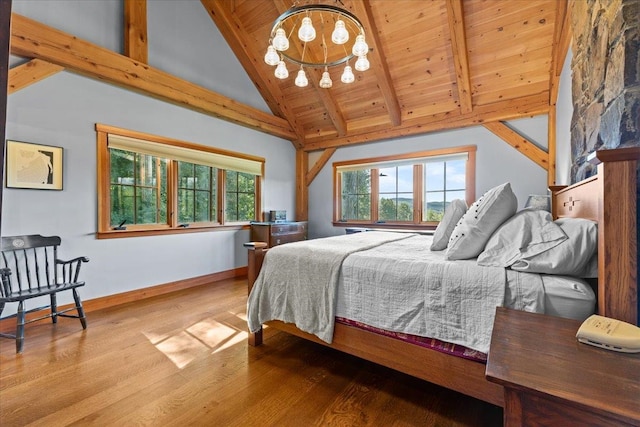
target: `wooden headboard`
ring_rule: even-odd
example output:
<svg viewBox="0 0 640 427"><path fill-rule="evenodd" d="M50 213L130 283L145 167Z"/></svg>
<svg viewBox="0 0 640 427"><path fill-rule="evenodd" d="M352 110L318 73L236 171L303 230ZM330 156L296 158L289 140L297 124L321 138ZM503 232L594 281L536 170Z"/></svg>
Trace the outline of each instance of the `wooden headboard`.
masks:
<svg viewBox="0 0 640 427"><path fill-rule="evenodd" d="M618 149L597 151L590 155L589 161L597 166L597 175L567 187L552 187L552 210L554 218L569 217L587 218L598 222L598 314L618 319L634 324L638 324L637 245L637 162L640 157L640 147L631 147Z"/></svg>

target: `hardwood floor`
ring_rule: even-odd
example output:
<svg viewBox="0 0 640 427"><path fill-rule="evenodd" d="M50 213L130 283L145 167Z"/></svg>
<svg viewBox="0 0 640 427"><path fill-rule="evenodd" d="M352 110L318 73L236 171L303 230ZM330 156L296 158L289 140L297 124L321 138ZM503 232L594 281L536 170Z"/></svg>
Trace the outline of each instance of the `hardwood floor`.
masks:
<svg viewBox="0 0 640 427"><path fill-rule="evenodd" d="M88 328L84 332L76 319L60 319L56 326L44 321L27 326L23 356L16 355L14 340L0 339L0 426L114 425L295 426L497 426L502 425L502 409L365 361L274 330L265 330L265 344L255 348L246 345L246 280L228 280L171 294L88 313Z"/></svg>

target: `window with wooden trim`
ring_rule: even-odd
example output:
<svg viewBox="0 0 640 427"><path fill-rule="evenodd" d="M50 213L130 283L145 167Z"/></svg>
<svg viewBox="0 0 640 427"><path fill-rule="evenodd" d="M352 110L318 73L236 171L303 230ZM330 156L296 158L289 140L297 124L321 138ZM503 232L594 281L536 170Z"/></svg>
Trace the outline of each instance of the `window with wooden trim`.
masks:
<svg viewBox="0 0 640 427"><path fill-rule="evenodd" d="M221 150L210 147L98 124L96 128L98 145L98 236L102 238L152 234L175 233L244 226L253 220L257 220L257 213L261 212L260 199L264 162L263 158Z"/></svg>
<svg viewBox="0 0 640 427"><path fill-rule="evenodd" d="M334 200L334 222L338 225L374 225L378 227L435 227L441 219L447 206L455 199L463 199L470 205L475 199L475 145L454 148L334 163L334 189L336 196Z"/></svg>

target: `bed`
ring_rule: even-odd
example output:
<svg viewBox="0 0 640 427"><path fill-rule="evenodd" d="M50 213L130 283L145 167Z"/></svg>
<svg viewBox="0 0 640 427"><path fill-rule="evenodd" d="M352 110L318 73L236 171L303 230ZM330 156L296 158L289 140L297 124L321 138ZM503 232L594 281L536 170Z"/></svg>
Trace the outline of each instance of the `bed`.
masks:
<svg viewBox="0 0 640 427"><path fill-rule="evenodd" d="M640 156L640 148L624 148L594 152L589 161L597 165L597 174L570 187L552 187L552 212L554 218L583 218L597 222L597 313L637 324L637 252L636 239L637 161ZM353 322L336 322L331 331L324 331L331 336L330 343L311 333L304 332L293 324L275 320L264 323L269 326L339 350L500 406L504 406L503 387L485 380L485 364L473 357L462 357L423 346L383 333L375 328L365 328ZM248 282L250 291L256 281L267 252L266 243L252 242L249 246ZM250 345L260 345L262 341L262 330L255 329L249 336Z"/></svg>

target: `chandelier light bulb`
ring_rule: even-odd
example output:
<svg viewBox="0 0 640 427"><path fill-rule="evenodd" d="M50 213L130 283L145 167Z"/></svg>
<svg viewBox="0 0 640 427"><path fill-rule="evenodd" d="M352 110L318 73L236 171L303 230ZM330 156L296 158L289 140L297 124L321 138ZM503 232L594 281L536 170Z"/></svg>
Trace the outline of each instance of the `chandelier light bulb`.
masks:
<svg viewBox="0 0 640 427"><path fill-rule="evenodd" d="M289 75L288 71L284 62L284 61L280 60L275 70L275 77L279 79L286 79Z"/></svg>
<svg viewBox="0 0 640 427"><path fill-rule="evenodd" d="M341 81L346 84L353 83L355 79L355 77L352 71L352 69L348 64L344 69L344 71L341 77Z"/></svg>
<svg viewBox="0 0 640 427"><path fill-rule="evenodd" d="M306 87L308 84L308 80L306 76L304 69L300 69L295 80L295 85L299 87Z"/></svg>
<svg viewBox="0 0 640 427"><path fill-rule="evenodd" d="M307 17L302 18L302 23L299 29L298 34L299 39L304 42L309 42L314 40L316 36L316 32L312 24L311 18Z"/></svg>
<svg viewBox="0 0 640 427"><path fill-rule="evenodd" d="M274 38L273 39L272 44L276 50L281 51L286 51L289 47L289 41L286 36L284 29L280 28L276 30L276 34Z"/></svg>
<svg viewBox="0 0 640 427"><path fill-rule="evenodd" d="M358 71L365 71L369 69L370 65L370 64L365 54L364 56L359 56L355 64L355 69Z"/></svg>
<svg viewBox="0 0 640 427"><path fill-rule="evenodd" d="M322 88L327 89L332 87L332 81L330 77L329 72L325 69L324 73L323 71L322 77L318 85Z"/></svg>
<svg viewBox="0 0 640 427"><path fill-rule="evenodd" d="M349 40L349 34L345 27L345 22L340 19L336 21L334 30L332 34L332 41L334 44L341 45L345 43Z"/></svg>
<svg viewBox="0 0 640 427"><path fill-rule="evenodd" d="M365 39L364 35L360 34L357 37L352 49L352 53L356 56L360 57L365 56L368 52L369 48L366 42L365 43Z"/></svg>
<svg viewBox="0 0 640 427"><path fill-rule="evenodd" d="M267 51L265 55L264 60L268 65L273 66L277 65L280 59L278 54L276 50L273 46L274 45L269 45L267 49Z"/></svg>

